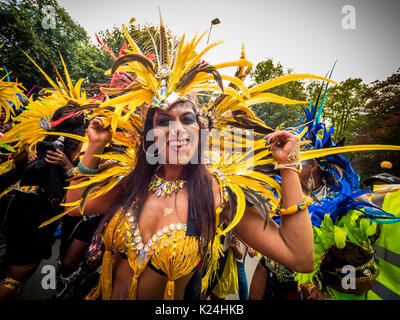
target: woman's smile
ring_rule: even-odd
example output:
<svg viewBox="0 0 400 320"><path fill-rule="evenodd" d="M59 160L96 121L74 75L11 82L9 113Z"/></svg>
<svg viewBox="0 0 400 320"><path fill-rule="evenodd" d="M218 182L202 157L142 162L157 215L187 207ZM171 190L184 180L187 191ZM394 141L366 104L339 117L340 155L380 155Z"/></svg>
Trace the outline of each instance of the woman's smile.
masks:
<svg viewBox="0 0 400 320"><path fill-rule="evenodd" d="M175 152L183 152L189 149L190 145L190 137L185 137L187 138L176 140L170 140L166 143L169 147L169 149Z"/></svg>

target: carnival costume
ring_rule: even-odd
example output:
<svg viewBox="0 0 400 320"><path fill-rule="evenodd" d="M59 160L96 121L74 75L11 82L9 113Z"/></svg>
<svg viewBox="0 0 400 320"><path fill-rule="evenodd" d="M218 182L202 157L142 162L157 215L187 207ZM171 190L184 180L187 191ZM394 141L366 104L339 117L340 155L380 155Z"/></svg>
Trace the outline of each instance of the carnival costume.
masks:
<svg viewBox="0 0 400 320"><path fill-rule="evenodd" d="M242 218L246 205L254 206L266 219L272 212L276 214L291 213L302 210L308 203L285 210L280 207L280 185L274 178L278 168L263 137L274 131L254 115L248 106L266 101L289 104L295 104L300 102L275 95L264 91L278 85L299 79L310 78L331 81L324 78L310 75L290 75L278 78L249 89L240 81L252 64L243 57L237 61L222 63L213 66L202 60L204 54L219 43L212 43L198 53L194 51L205 33L186 43L183 35L174 53L170 54L165 27L161 20L160 31L160 51L156 50L156 64L146 57L123 26L131 50L125 50L126 54L117 59L111 71L135 73L138 81L123 89L107 90L108 95L119 95L100 104L93 114L105 116L104 126L109 125L113 133L113 141L125 146L125 153L105 153L99 158L116 161L111 167L101 168L94 172L82 167L84 174L78 178L79 183L68 188L86 188L82 199L64 206L71 206L66 212L73 210L78 205L83 212L85 202L104 194L114 187L135 168L137 151L142 141L141 134L144 120L136 110L151 107L166 109L178 101L190 101L197 108L210 132L210 144L213 137L219 137L218 152L210 148L207 154L210 160L209 171L218 181L224 202L229 203L231 210L231 222L225 227L220 226L219 215L223 208L217 208L215 237L212 243L203 243L196 233L189 230L189 218L187 227L177 224L166 226L157 232L147 244L143 243L134 210L118 211L108 224L103 237L105 248L99 284L87 298L92 299L111 299L113 252L121 252L126 255L134 274L129 286L128 299L135 299L137 295L137 280L149 263L167 275L168 280L163 299L174 299L174 280L190 273L200 261L199 246L209 249L203 262L207 269L202 281L202 289L206 289L216 269L221 251L220 237L228 234ZM400 149L396 146L359 146L300 152L300 159L293 159L293 162L344 151L380 149ZM224 149L227 137L233 137L234 144L243 148L249 140L254 141L254 148L248 152L229 152ZM199 108L192 98L192 94L214 91L214 98L208 104ZM233 66L239 67L234 77L221 74L217 70ZM154 187L149 185L149 190L158 190L163 195L168 189L164 183ZM231 81L230 86L224 88L222 80ZM250 130L254 130L250 137L242 136ZM152 182L157 185L157 177Z"/></svg>
<svg viewBox="0 0 400 320"><path fill-rule="evenodd" d="M323 157L315 158L323 174L321 186L313 192L313 202L308 208L314 230L322 228L320 232L329 237L326 233L334 231L321 226L322 218L324 225L334 226L332 221L337 222L347 214L351 215L352 219L356 219L356 213L352 214L353 210L359 210L357 217L380 223L394 223L398 221L392 214L384 212L370 203L357 198L370 194L369 190L361 190L359 186L359 177L348 160L342 155L334 154ZM322 97L321 95L324 85L322 85L315 105L311 104L312 92L308 108L302 107L305 116L300 115L300 125L295 128L298 135L302 135L306 150L318 150L343 146L344 140L335 145L331 139L335 129L332 125L328 130L320 119L327 89L328 82ZM268 273L268 279L267 290L264 297L281 297L286 290L296 291L297 284L295 280L301 279L298 284L303 284L304 280L300 276L295 279L296 273L267 257L262 257L260 263ZM365 237L362 233L363 229L358 229L354 225L345 224L349 229L341 233L361 234L352 237ZM316 259L320 264L324 258L320 256L319 248L317 244L319 240L315 239L315 254L320 260ZM336 296L344 297L348 299L357 298L356 296L337 293ZM374 235L376 224L371 228L370 235ZM344 244L337 244L337 248L343 248ZM327 182L327 177L333 177L330 182ZM368 251L373 252L372 247L368 246ZM370 280L376 275L371 273ZM340 226L344 225L344 221L340 222ZM307 130L304 135L304 125ZM340 227L335 224L335 230ZM330 292L335 291L330 287ZM321 101L320 107L317 105ZM324 252L328 251L328 246ZM327 297L331 298L332 294ZM318 267L316 273L318 274Z"/></svg>
<svg viewBox="0 0 400 320"><path fill-rule="evenodd" d="M123 25L123 29L130 48L114 62L111 72L135 73L136 81L123 88L103 89L107 99L101 103L92 103L88 106L79 104L78 110L91 109L90 117L103 116L103 127L110 127L112 134L111 145L119 146L124 152L108 152L97 156L108 163L96 169L88 169L80 162L76 185L70 185L68 189L85 188L81 198L73 203L64 203L66 211L43 224L45 226L78 207L83 215L85 203L107 193L135 170L138 150L144 141L143 129L146 118L146 111L149 107L167 109L178 101L189 101L202 117L206 128L210 130L209 141L210 147L206 154L210 163L208 167L210 173L218 182L224 203L215 211L216 229L212 242L207 243L199 236L196 224L188 217L187 224L170 224L157 231L148 243L143 243L135 214L134 203L130 210L118 210L108 223L103 236L105 248L99 285L89 294L88 299L110 299L112 290L113 264L113 253L118 252L126 256L134 275L129 284L127 299L136 299L138 279L147 266L154 268L165 274L168 279L163 299L174 299L175 280L191 273L202 258L206 269L202 282L202 290L206 289L218 267L218 260L222 253L220 237L225 236L228 242L232 229L239 223L247 206L253 206L267 219L272 214L291 214L305 209L311 202L307 199L304 203L288 208L280 208L281 186L275 177L280 167L273 158L264 137L274 131L254 115L248 107L256 103L269 102L296 104L303 102L281 97L265 91L276 86L292 81L310 78L334 82L325 78L306 74L284 76L264 83L250 89L245 86L242 80L252 65L244 56L244 50L240 60L213 65L202 60L205 53L219 43L212 43L200 52L194 52L206 32L185 43L185 36L181 37L176 49L170 52L165 26L160 21L160 49L155 48L156 63L144 55ZM400 150L399 146L371 145L324 149L300 152L294 151L288 167L298 172L300 161L336 153L358 150ZM148 190L165 196L180 189L184 181L168 182L155 175ZM193 94L203 94L207 92L213 97L207 105L199 106L193 99ZM223 226L219 218L225 204L230 204L231 219L228 225ZM234 66L238 67L235 76L220 74L219 69ZM63 90L51 81L58 94ZM200 256L201 248L208 250L204 257ZM240 150L228 150L232 143ZM231 82L229 86L224 87L223 80ZM246 151L246 146L250 141L252 148ZM73 89L72 82L68 81L68 87ZM88 141L77 136L79 140ZM69 97L72 101L77 97Z"/></svg>
<svg viewBox="0 0 400 320"><path fill-rule="evenodd" d="M38 228L42 223L59 214L63 209L59 204L63 201L68 178L72 176L72 172L65 172L61 167L46 162L45 158L48 151L62 150L72 163L71 154L76 151L79 143L76 139L85 141L85 117L83 113L71 115L71 111L79 104L88 104L84 94L80 94L80 85L83 79L74 87L66 70L66 77L68 85L59 76L59 87L46 75L47 79L51 82L56 90L48 92L49 96L44 99L33 100L33 96L29 100L29 104L23 112L13 119L14 125L1 139L0 143L12 144L17 154L26 153L26 146L31 151L37 153L37 159L30 163L26 161L8 169L0 177L0 183L2 188L0 192L0 221L1 227L6 235L6 264L14 266L31 265L51 256L54 239L54 234L57 224L50 225L45 228ZM3 285L11 289L16 289L24 285L9 277L3 281ZM61 131L61 136L54 131ZM73 134L74 139L67 136Z"/></svg>
<svg viewBox="0 0 400 320"><path fill-rule="evenodd" d="M327 299L335 299L348 300L365 299L365 295L357 295L350 293L343 293L335 290L327 284L327 280L323 278L321 270L325 257L329 252L331 248L344 249L350 244L357 250L368 252L370 256L369 260L364 264L359 266L354 266L356 286L362 282L371 281L377 277L379 273L375 252L372 245L377 234L377 225L396 223L400 221L391 213L382 210L371 202L365 200L366 195L373 195L369 190L361 190L359 186L359 177L348 160L340 155L331 155L316 159L320 166L321 170L333 175L337 181L336 185L329 186L329 190L325 197L319 198L309 207L314 233L314 272L307 274L296 273L296 281L301 285L308 282L317 284L320 290L322 290ZM323 123L318 120L322 110L322 105L319 109L310 105L309 109L304 109L306 116L303 121L308 124L307 139L313 142L310 147L317 149L322 148L336 147L344 144L343 140L336 145L332 142L333 125L328 131ZM343 266L329 271L324 270L341 281L348 273L341 268L348 263L343 262ZM317 134L322 131L321 139Z"/></svg>

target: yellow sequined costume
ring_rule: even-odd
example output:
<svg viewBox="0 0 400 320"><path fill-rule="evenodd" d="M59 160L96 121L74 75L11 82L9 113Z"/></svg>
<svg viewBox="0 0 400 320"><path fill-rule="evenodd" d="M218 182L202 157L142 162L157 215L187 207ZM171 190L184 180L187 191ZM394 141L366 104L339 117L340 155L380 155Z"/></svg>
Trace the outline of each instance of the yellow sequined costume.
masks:
<svg viewBox="0 0 400 320"><path fill-rule="evenodd" d="M131 210L125 213L121 210L114 215L106 229L103 238L105 249L105 253L103 259L100 282L96 289L85 298L90 300L97 299L100 295L102 299L107 300L111 298L112 288L112 278L113 252L120 252L127 256L128 262L134 273L130 281L128 292L127 299L136 299L137 295L137 287L138 279L150 261L153 266L162 271L168 278L163 297L166 301L174 299L174 281L186 275L190 274L200 261L201 257L199 251L200 241L199 237L187 235L187 225L179 223L168 225L157 231L145 245L144 245L136 219Z"/></svg>

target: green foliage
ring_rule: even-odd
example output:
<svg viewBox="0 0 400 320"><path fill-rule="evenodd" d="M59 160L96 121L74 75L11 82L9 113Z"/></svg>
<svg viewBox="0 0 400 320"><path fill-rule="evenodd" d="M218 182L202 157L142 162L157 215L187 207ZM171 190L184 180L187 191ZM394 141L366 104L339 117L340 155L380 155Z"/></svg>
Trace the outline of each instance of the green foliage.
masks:
<svg viewBox="0 0 400 320"><path fill-rule="evenodd" d="M363 121L360 121L357 130L357 134L353 143L362 144L381 144L400 145L400 68L397 72L387 78L386 80L373 82L369 89L365 93L364 97L367 102L363 111L364 112ZM382 152L365 152L355 154L353 161L354 167L359 173L362 179L378 173L385 172L400 177L400 152ZM384 160L392 162L392 169L381 169L380 162Z"/></svg>
<svg viewBox="0 0 400 320"><path fill-rule="evenodd" d="M324 217L319 228L314 226L314 272L305 274L297 273L295 279L300 284L308 282L312 282L314 275L319 272L322 261L325 251L329 249L333 245L342 250L346 246L346 242L349 241L358 246L370 251L372 248L370 237L376 234L377 229L377 225L375 222L371 222L368 218L361 218L362 212L353 210L344 215L338 222L333 223L328 213Z"/></svg>
<svg viewBox="0 0 400 320"><path fill-rule="evenodd" d="M293 110L300 112L301 110L300 106L290 105L285 105L273 103L263 103L261 104L257 104L251 107L255 114L268 125L273 128L279 126L281 129L296 125L297 124L298 116ZM289 69L285 72L283 67L278 61L275 65L272 59L268 59L259 63L258 63L254 71L250 75L255 85L284 75L291 74L293 70ZM301 81L295 81L267 90L269 92L289 98L297 100L301 100L305 101L307 97L305 90L305 84Z"/></svg>
<svg viewBox="0 0 400 320"><path fill-rule="evenodd" d="M12 79L18 78L28 90L35 84L39 87L48 87L48 83L37 69L19 49L26 51L51 77L55 78L50 62L43 49L44 46L60 71L62 67L58 52L62 54L72 77L75 81L80 78L84 78L88 81L94 81L102 72L97 65L99 62L97 58L99 50L89 43L89 38L83 27L73 21L67 12L54 0L27 0L21 1L10 0L0 3L0 18L2 22L0 28L0 42L5 44L0 50L0 62L12 71ZM43 28L42 21L48 22L44 8L48 5L54 7L55 21L55 28ZM33 35L36 34L40 41Z"/></svg>
<svg viewBox="0 0 400 320"><path fill-rule="evenodd" d="M55 80L56 76L53 70L50 61L43 48L47 50L59 71L63 75L63 70L59 55L59 51L62 55L74 83L82 77L86 80L83 85L92 94L98 93L98 87L110 81L111 77L104 74L114 64L114 59L98 44L93 44L84 28L75 22L63 8L59 6L56 0L9 0L0 3L0 44L4 42L4 46L0 49L0 63L12 72L11 76L12 80L19 79L24 85L27 90L36 85L38 90L49 85L41 73L26 57L21 51L20 48L28 53L49 76ZM153 43L150 34L154 37L154 42L157 46L159 41L157 28L150 25L142 26L130 25L127 29L144 53L152 52L150 48ZM121 27L115 27L110 30L101 31L99 35L102 40L113 49L113 53L117 56L125 40L125 36ZM47 13L44 9L48 5L54 7L55 23L55 28L43 28L42 21L49 22L46 18ZM174 38L169 31L172 50L174 47Z"/></svg>
<svg viewBox="0 0 400 320"><path fill-rule="evenodd" d="M363 118L363 110L366 102L364 96L368 86L362 82L362 79L358 78L354 79L350 78L337 85L328 87L327 93L326 94L322 118L328 127L332 124L335 128L335 132L332 139L337 143L344 137L346 140L346 144L351 144L354 139L354 136L359 125ZM315 104L317 99L321 84L316 84L314 83L307 88L311 91L311 87L314 87L313 104ZM323 87L318 106L320 105L325 86Z"/></svg>

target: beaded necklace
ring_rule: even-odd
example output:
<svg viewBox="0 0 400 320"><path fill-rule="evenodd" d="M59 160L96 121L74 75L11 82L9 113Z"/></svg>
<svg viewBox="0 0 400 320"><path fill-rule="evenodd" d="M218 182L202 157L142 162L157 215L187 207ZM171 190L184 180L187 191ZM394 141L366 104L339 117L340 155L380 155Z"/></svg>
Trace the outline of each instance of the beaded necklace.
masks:
<svg viewBox="0 0 400 320"><path fill-rule="evenodd" d="M160 177L155 173L153 176L151 181L149 185L149 191L155 193L157 197L163 196L167 196L165 195L171 196L173 192L178 192L181 188L182 190L184 186L187 181L178 179L176 180L170 181Z"/></svg>

